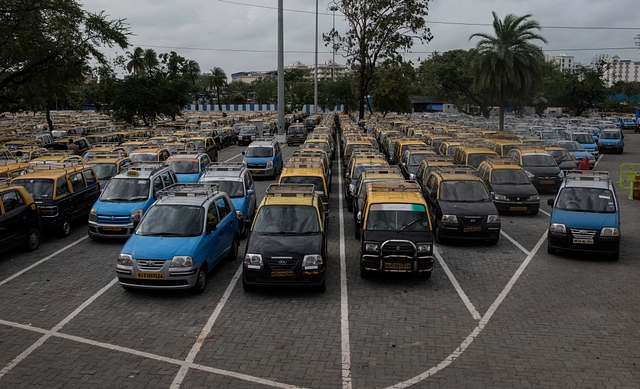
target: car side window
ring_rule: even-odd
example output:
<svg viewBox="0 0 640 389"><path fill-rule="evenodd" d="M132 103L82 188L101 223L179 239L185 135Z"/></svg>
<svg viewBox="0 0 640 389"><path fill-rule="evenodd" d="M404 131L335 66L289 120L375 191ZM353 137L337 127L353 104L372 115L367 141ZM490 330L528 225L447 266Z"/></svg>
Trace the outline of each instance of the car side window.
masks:
<svg viewBox="0 0 640 389"><path fill-rule="evenodd" d="M208 156L203 156L200 161L200 169L202 170L206 168L210 163L210 158L209 160Z"/></svg>
<svg viewBox="0 0 640 389"><path fill-rule="evenodd" d="M217 208L220 219L218 220L223 220L226 216L230 211L230 209L225 201L223 197L221 197L215 200L216 208Z"/></svg>
<svg viewBox="0 0 640 389"><path fill-rule="evenodd" d="M172 185L173 183L169 172L167 171L161 174L162 180L164 184L164 187L168 187Z"/></svg>
<svg viewBox="0 0 640 389"><path fill-rule="evenodd" d="M5 214L19 208L19 207L25 203L22 201L22 197L18 195L17 191L13 190L2 194L2 202L4 206Z"/></svg>
<svg viewBox="0 0 640 389"><path fill-rule="evenodd" d="M211 204L208 209L207 214L207 222L212 222L216 224L217 224L220 219L218 217L217 208L215 204Z"/></svg>
<svg viewBox="0 0 640 389"><path fill-rule="evenodd" d="M85 170L84 173L87 185L87 186L92 185L96 183L96 180L95 175L94 175L92 170Z"/></svg>
<svg viewBox="0 0 640 389"><path fill-rule="evenodd" d="M154 195L159 191L163 189L163 185L160 176L158 176L153 179L153 189Z"/></svg>
<svg viewBox="0 0 640 389"><path fill-rule="evenodd" d="M86 188L86 186L82 173L79 172L79 173L71 175L70 178L72 186L73 191L76 192Z"/></svg>
<svg viewBox="0 0 640 389"><path fill-rule="evenodd" d="M67 182L66 177L61 177L57 179L56 184L56 196L63 196L69 193L68 183Z"/></svg>

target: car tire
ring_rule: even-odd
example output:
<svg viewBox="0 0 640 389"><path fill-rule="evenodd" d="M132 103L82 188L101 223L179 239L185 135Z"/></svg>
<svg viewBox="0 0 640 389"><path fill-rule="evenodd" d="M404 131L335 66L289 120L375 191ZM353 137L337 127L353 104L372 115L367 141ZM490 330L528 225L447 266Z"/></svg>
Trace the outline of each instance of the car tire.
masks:
<svg viewBox="0 0 640 389"><path fill-rule="evenodd" d="M357 225L354 228L354 237L356 240L360 240L360 230Z"/></svg>
<svg viewBox="0 0 640 389"><path fill-rule="evenodd" d="M39 246L41 238L41 234L39 230L36 228L31 228L28 232L28 233L25 240L24 246L27 251L31 252L37 250Z"/></svg>
<svg viewBox="0 0 640 389"><path fill-rule="evenodd" d="M63 219L59 228L59 233L60 237L64 238L68 237L71 233L71 222L69 218L64 218L66 219Z"/></svg>
<svg viewBox="0 0 640 389"><path fill-rule="evenodd" d="M362 279L367 279L371 278L372 275L371 272L365 269L362 263L360 265L360 275Z"/></svg>
<svg viewBox="0 0 640 389"><path fill-rule="evenodd" d="M255 287L248 284L246 282L243 276L242 277L242 284L243 290L247 293L251 293L255 291L256 290Z"/></svg>
<svg viewBox="0 0 640 389"><path fill-rule="evenodd" d="M548 244L547 249L548 254L552 255L556 255L557 254L557 250L553 248Z"/></svg>
<svg viewBox="0 0 640 389"><path fill-rule="evenodd" d="M353 212L353 203L347 199L346 201L347 203L347 208L348 212Z"/></svg>
<svg viewBox="0 0 640 389"><path fill-rule="evenodd" d="M206 262L205 264L204 262L200 267L199 271L198 272L196 281L195 285L191 288L192 293L197 294L202 294L204 291L206 287L208 275Z"/></svg>
<svg viewBox="0 0 640 389"><path fill-rule="evenodd" d="M497 245L499 241L499 235L498 237L492 238L489 239L488 242L489 245Z"/></svg>
<svg viewBox="0 0 640 389"><path fill-rule="evenodd" d="M617 249L614 253L610 255L610 259L613 261L618 261L619 259L619 249Z"/></svg>
<svg viewBox="0 0 640 389"><path fill-rule="evenodd" d="M123 289L127 292L131 292L129 293L136 291L136 289L128 286L122 285L121 285Z"/></svg>
<svg viewBox="0 0 640 389"><path fill-rule="evenodd" d="M540 210L534 210L536 211L531 211L531 215L534 216L538 215L539 211Z"/></svg>
<svg viewBox="0 0 640 389"><path fill-rule="evenodd" d="M434 235L435 235L434 239L437 244L444 244L444 239L441 235L441 231L440 227L436 225L435 231Z"/></svg>
<svg viewBox="0 0 640 389"><path fill-rule="evenodd" d="M420 278L424 279L425 280L429 280L431 277L433 270L431 270L427 272L420 273Z"/></svg>
<svg viewBox="0 0 640 389"><path fill-rule="evenodd" d="M232 261L236 259L238 254L239 240L240 239L236 236L233 241L232 244L231 249L228 254L226 259L229 261Z"/></svg>

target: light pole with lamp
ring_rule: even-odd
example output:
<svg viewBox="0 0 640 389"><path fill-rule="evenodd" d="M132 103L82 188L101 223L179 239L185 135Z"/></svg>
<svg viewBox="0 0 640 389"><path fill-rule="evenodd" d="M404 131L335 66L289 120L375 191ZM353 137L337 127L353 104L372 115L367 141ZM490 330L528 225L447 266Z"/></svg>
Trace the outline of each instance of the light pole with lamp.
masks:
<svg viewBox="0 0 640 389"><path fill-rule="evenodd" d="M318 110L318 0L316 0L316 11L315 15L316 21L315 19L316 24L315 37L315 57L314 80L314 114L317 114Z"/></svg>
<svg viewBox="0 0 640 389"><path fill-rule="evenodd" d="M336 80L335 79L335 53L336 49L335 44L335 39L332 37L332 69L332 81ZM333 18L332 31L335 31L335 12L339 9L336 3L332 1L329 6L329 10L333 12Z"/></svg>

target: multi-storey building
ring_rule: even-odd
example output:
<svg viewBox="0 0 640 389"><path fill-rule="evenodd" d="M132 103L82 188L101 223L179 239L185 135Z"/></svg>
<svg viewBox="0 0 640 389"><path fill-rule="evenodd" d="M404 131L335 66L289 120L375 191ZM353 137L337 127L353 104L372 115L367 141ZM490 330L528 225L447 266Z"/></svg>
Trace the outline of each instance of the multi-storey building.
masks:
<svg viewBox="0 0 640 389"><path fill-rule="evenodd" d="M603 77L607 87L611 86L617 82L621 81L628 82L636 82L640 81L640 61L634 61L626 59L620 59L617 55L606 59L607 64Z"/></svg>
<svg viewBox="0 0 640 389"><path fill-rule="evenodd" d="M552 62L559 66L559 70L564 71L570 71L575 69L581 65L581 63L575 61L574 56L570 56L565 54L561 54L560 56L552 56L546 55L545 58L547 62Z"/></svg>

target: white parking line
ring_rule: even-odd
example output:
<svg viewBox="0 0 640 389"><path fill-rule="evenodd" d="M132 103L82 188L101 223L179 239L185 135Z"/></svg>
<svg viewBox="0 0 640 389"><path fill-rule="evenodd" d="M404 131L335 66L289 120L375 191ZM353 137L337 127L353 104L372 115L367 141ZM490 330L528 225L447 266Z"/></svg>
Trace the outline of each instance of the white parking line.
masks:
<svg viewBox="0 0 640 389"><path fill-rule="evenodd" d="M193 346L185 360L188 363L193 363L203 344L229 298L239 278L241 277L243 265L241 260L241 263L232 279L207 322L205 326L201 331ZM183 365L180 369L175 377L170 387L172 389L178 389L182 383L189 369L188 365Z"/></svg>
<svg viewBox="0 0 640 389"><path fill-rule="evenodd" d="M49 331L48 331L39 339L5 366L0 372L0 379L10 371L18 364L30 355L34 351L42 345L45 341L58 332L61 328L72 320L83 310L103 294L112 286L117 282L117 278L114 278L111 282L101 289L82 304Z"/></svg>
<svg viewBox="0 0 640 389"><path fill-rule="evenodd" d="M343 199L343 179L342 174L341 161L338 160L339 211L340 239L340 277L341 299L341 363L342 389L352 389L351 366L350 345L348 311L348 295L346 269L345 234L344 230ZM341 155L340 143L338 141L337 154Z"/></svg>
<svg viewBox="0 0 640 389"><path fill-rule="evenodd" d="M596 168L598 164L602 159L604 155L601 154L594 165L593 170L596 170Z"/></svg>
<svg viewBox="0 0 640 389"><path fill-rule="evenodd" d="M1 281L0 282L0 286L1 286L7 283L35 267L45 262L59 254L64 251L70 248L88 238L87 234L85 236L64 247L44 258L7 278Z"/></svg>
<svg viewBox="0 0 640 389"><path fill-rule="evenodd" d="M528 255L531 253L527 250L521 245L511 237L502 230L501 229L501 234L524 253L527 255Z"/></svg>
<svg viewBox="0 0 640 389"><path fill-rule="evenodd" d="M507 296L513 287L547 238L547 232L544 233L533 249L520 266L510 280L482 318L479 323L460 345L457 349L453 351L450 355L437 365L421 374L410 379L388 387L387 389L396 389L409 387L422 381L442 370L451 364L464 353L464 351L468 348L484 329L493 315Z"/></svg>
<svg viewBox="0 0 640 389"><path fill-rule="evenodd" d="M539 211L549 217L552 215L544 210L540 209Z"/></svg>
<svg viewBox="0 0 640 389"><path fill-rule="evenodd" d="M449 278L450 281L459 295L461 299L475 320L480 320L481 316L472 303L464 291L461 287L453 274L450 270L448 266L434 245L434 255L445 272Z"/></svg>
<svg viewBox="0 0 640 389"><path fill-rule="evenodd" d="M242 154L243 153L238 154L222 162L224 163L228 162L237 158L243 155Z"/></svg>

